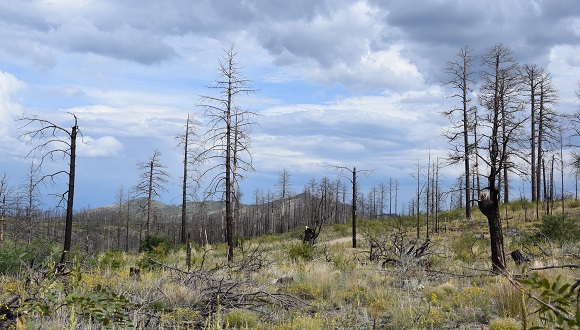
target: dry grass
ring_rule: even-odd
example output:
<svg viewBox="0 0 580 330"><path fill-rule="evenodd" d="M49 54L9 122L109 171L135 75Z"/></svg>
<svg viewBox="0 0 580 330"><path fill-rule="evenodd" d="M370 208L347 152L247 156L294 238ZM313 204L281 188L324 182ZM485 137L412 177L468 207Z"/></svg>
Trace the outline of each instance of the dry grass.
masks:
<svg viewBox="0 0 580 330"><path fill-rule="evenodd" d="M251 252L257 249L266 260L260 269L246 270L224 266L225 246L194 252L194 269L206 272L215 285L235 280L241 285L229 288L240 294L258 292L268 295L287 295L299 299L303 304L285 306L276 302L260 305L249 300L246 307L230 306L220 298L205 300L213 289L204 277L194 278L185 271L185 251L172 252L161 261L165 265L142 271L139 279L129 277L129 267L136 267L143 255L123 254L122 264L117 270L97 265L79 264L78 269L82 277L74 290L88 294L99 285L129 298L130 319L136 328L185 328L192 326L209 329L423 329L461 328L466 329L510 329L521 323L523 303L521 293L501 277L490 273L486 220L476 211L472 220L446 219L446 230L431 234L429 265L421 264L411 257L401 258L398 262L385 265L368 260L368 245L364 237L359 238L359 249L351 249L349 238L344 236L344 228L325 228L314 250L314 261L290 260L287 251L292 244L299 242L296 236L279 240L275 236L246 241L243 251L237 251L236 264L252 257ZM99 327L85 313L68 308L57 308L49 315L41 315L32 309L26 316L30 326L51 329L71 328L94 329ZM506 256L513 250L527 251L523 238L533 232L533 221L523 222L523 211L511 207L509 211L510 227L505 230ZM548 256L536 255L530 267L578 262L580 244L569 243L561 247L543 247L552 254ZM399 228L394 219L374 222L361 222L361 233L365 228L373 228L368 232L378 235L389 235L402 229L410 243L414 240L415 228ZM0 280L0 301L10 294L31 297L23 277L4 276ZM544 270L546 276L562 275L567 280L572 280L577 276L566 269ZM510 260L508 266L515 273L522 273ZM527 312L534 311L534 302L527 300ZM54 287L54 292L67 293L67 283L61 289ZM41 284L49 287L63 281L56 280ZM531 325L539 323L534 315L529 315ZM208 315L203 304L214 304ZM278 283L279 278L291 278L288 282ZM225 299L226 293L217 293Z"/></svg>

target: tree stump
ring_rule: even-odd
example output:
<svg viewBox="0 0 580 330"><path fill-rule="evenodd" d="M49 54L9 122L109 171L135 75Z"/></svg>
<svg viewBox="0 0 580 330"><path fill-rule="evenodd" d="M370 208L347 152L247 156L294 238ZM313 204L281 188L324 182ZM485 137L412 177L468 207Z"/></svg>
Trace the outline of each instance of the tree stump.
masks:
<svg viewBox="0 0 580 330"><path fill-rule="evenodd" d="M519 250L515 250L510 253L511 256L515 262L517 266L529 261L529 259L522 254Z"/></svg>
<svg viewBox="0 0 580 330"><path fill-rule="evenodd" d="M309 243L312 245L314 244L315 234L314 229L310 228L307 226L306 225L303 242L304 243L308 242Z"/></svg>
<svg viewBox="0 0 580 330"><path fill-rule="evenodd" d="M140 269L135 267L130 267L129 276L133 278L140 279Z"/></svg>

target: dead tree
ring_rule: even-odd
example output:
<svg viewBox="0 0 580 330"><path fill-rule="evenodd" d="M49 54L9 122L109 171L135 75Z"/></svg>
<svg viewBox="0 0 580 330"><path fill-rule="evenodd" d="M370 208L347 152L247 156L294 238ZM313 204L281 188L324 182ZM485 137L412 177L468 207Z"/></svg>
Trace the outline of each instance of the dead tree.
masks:
<svg viewBox="0 0 580 330"><path fill-rule="evenodd" d="M187 220L187 207L188 195L195 199L197 190L199 189L199 177L200 173L199 166L203 160L200 157L201 150L199 137L196 132L197 123L192 115L188 114L184 133L177 136L178 142L179 140L178 146L182 148L183 152L183 168L182 191L181 233L180 238L181 244L186 244L188 235L186 228ZM192 184L188 184L191 180Z"/></svg>
<svg viewBox="0 0 580 330"><path fill-rule="evenodd" d="M141 172L139 182L134 188L136 196L146 196L146 204L144 207L147 214L146 231L146 236L151 234L153 214L153 198L160 197L162 192L167 191L164 185L168 182L169 174L163 169L167 167L160 162L161 152L155 149L153 154L148 161L137 163L138 168Z"/></svg>
<svg viewBox="0 0 580 330"><path fill-rule="evenodd" d="M227 257L229 262L233 261L234 246L235 214L236 201L239 196L237 192L237 183L242 177L240 171L248 171L253 169L251 162L251 155L249 151L249 133L253 124L249 119L256 114L240 108L236 103L237 97L242 94L250 94L256 91L249 86L250 81L241 75L241 68L235 60L237 54L232 45L225 53L219 68L219 77L211 88L217 91L217 96L213 95L201 96L200 107L204 109L204 114L208 119L209 127L204 139L206 147L202 157L214 164L201 175L214 175L207 191L209 195L223 193L226 212L226 225L225 234L228 247Z"/></svg>
<svg viewBox="0 0 580 330"><path fill-rule="evenodd" d="M454 148L449 157L452 163L463 161L464 165L465 213L466 219L470 220L471 216L470 190L471 186L470 177L471 173L470 158L473 152L472 131L476 129L475 125L469 124L473 121L475 114L475 108L471 106L471 94L474 83L473 76L475 75L474 64L476 58L472 55L472 51L470 47L466 46L461 48L456 56L456 60L448 62L444 72L449 76L449 80L442 84L452 87L454 93L448 97L459 99L460 105L442 113L452 122L452 127L443 133L446 138Z"/></svg>
<svg viewBox="0 0 580 330"><path fill-rule="evenodd" d="M47 174L41 175L39 179L34 185L49 182L55 185L57 176L65 175L68 179L68 188L64 193L56 195L59 197L59 206L66 202L66 211L65 230L63 252L60 261L62 265L65 261L66 255L71 249L73 215L73 208L75 184L76 156L76 140L79 133L78 120L76 115L70 113L74 119L74 124L71 129L67 129L48 120L39 118L35 116L31 117L23 117L19 119L25 122L24 127L30 127L30 129L21 135L32 141L37 139L40 143L33 147L27 156L39 154L39 160L36 165L35 172L40 172L46 161L56 162L59 156L64 159L68 159L68 170L62 170Z"/></svg>
<svg viewBox="0 0 580 330"><path fill-rule="evenodd" d="M512 57L511 50L500 43L488 49L482 58L484 65L487 70L482 72L483 80L478 101L487 110L478 121L484 128L480 135L483 143L477 144L482 148L486 148L487 156L482 153L478 155L487 166L488 171L486 188L489 195L480 195L479 206L483 214L487 217L490 235L491 259L494 271L500 272L504 270L506 265L505 261L502 226L499 208L500 188L500 182L506 167L510 166L509 155L513 152L510 148L517 136L518 131L524 122L514 117L514 112L508 111L511 91L517 89L512 85L514 72L517 68L517 64ZM507 185L507 175L503 175L504 185Z"/></svg>
<svg viewBox="0 0 580 330"><path fill-rule="evenodd" d="M363 173L367 174L373 171L369 170L359 170L358 173L355 166L352 170L346 167L340 166L330 166L330 167L340 171L342 176L342 172L348 172L352 174L352 178L346 177L352 184L352 247L355 248L357 247L356 228L357 206L357 174Z"/></svg>

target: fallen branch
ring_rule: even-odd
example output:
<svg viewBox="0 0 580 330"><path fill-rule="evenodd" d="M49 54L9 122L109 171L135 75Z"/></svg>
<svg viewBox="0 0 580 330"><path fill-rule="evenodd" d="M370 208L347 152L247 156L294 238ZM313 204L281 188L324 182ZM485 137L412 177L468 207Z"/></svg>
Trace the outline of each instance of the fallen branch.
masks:
<svg viewBox="0 0 580 330"><path fill-rule="evenodd" d="M535 268L531 268L529 269L530 271L541 270L551 269L570 268L580 268L580 265L576 264L565 264L567 265L552 266L548 266Z"/></svg>

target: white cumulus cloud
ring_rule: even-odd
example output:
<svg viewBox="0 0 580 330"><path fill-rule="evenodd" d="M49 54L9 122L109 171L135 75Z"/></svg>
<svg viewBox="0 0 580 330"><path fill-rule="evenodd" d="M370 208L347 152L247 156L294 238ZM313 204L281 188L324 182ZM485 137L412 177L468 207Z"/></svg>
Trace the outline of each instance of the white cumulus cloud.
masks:
<svg viewBox="0 0 580 330"><path fill-rule="evenodd" d="M119 154L124 148L123 144L114 137L110 136L106 136L94 139L85 135L81 141L85 143L78 143L78 155L81 157L114 157L119 155Z"/></svg>

